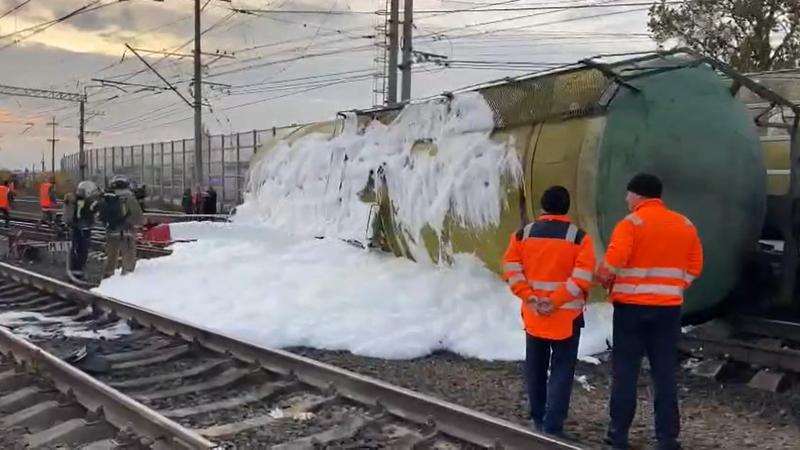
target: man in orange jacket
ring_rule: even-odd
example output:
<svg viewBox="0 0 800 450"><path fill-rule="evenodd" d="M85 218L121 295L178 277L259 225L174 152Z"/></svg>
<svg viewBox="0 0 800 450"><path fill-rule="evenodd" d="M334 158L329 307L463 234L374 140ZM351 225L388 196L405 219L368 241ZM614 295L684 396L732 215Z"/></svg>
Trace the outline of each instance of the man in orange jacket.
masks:
<svg viewBox="0 0 800 450"><path fill-rule="evenodd" d="M53 176L49 176L46 180L40 184L39 189L40 208L42 212L42 216L41 223L54 224L55 216L54 210L56 209L55 186L55 179Z"/></svg>
<svg viewBox="0 0 800 450"><path fill-rule="evenodd" d="M504 259L504 277L513 292L521 301L521 312L526 334L525 376L529 401L529 413L537 430L556 435L563 435L563 425L568 413L581 329L584 325L583 312L595 265L593 246L590 236L573 224L566 215L570 206L569 193L563 186L552 186L542 194L541 203L544 213L534 222L526 225L512 235Z"/></svg>
<svg viewBox="0 0 800 450"><path fill-rule="evenodd" d="M6 228L10 226L10 215L11 205L13 201L14 194L9 187L9 181L5 180L0 187L0 215L2 215L4 219Z"/></svg>
<svg viewBox="0 0 800 450"><path fill-rule="evenodd" d="M667 208L661 199L662 187L660 179L651 174L638 174L629 181L626 199L631 213L616 225L603 261L598 270L597 279L609 292L614 305L612 365L613 377L610 402L610 421L606 442L614 449L628 449L628 432L636 410L637 384L642 355L647 354L654 386L655 427L659 450L678 450L679 420L676 379L677 348L680 331L683 293L701 273L703 264L703 249L694 225L684 216Z"/></svg>

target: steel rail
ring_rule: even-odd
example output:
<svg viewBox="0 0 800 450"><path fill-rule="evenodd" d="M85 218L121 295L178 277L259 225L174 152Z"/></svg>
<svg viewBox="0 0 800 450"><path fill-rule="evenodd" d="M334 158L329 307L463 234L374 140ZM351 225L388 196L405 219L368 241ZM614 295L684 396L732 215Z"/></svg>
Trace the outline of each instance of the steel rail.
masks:
<svg viewBox="0 0 800 450"><path fill-rule="evenodd" d="M255 363L272 372L294 376L300 381L322 389L333 387L339 395L363 404L379 406L392 415L421 424L434 425L442 433L480 446L513 449L581 449L579 445L534 432L524 426L491 416L445 401L282 350L264 348L252 343L237 339L109 297L94 293L42 275L4 263L0 263L0 275L17 283L34 287L64 299L80 303L170 335L177 336L211 350L230 355L242 361Z"/></svg>
<svg viewBox="0 0 800 450"><path fill-rule="evenodd" d="M187 218L190 219L212 219L212 221L228 221L231 214L188 214L181 212L147 208L143 213L145 217ZM28 219L38 221L40 216L36 212L22 211L17 211L12 209L11 213L12 219L15 215L19 215ZM14 203L25 203L36 204L38 207L39 200L35 198L15 198ZM56 210L63 209L63 202L58 201Z"/></svg>
<svg viewBox="0 0 800 450"><path fill-rule="evenodd" d="M738 316L733 318L732 322L736 330L743 331L751 334L776 338L780 338L800 342L800 323L796 322L751 316Z"/></svg>
<svg viewBox="0 0 800 450"><path fill-rule="evenodd" d="M52 230L38 228L33 222L24 220L12 219L10 222L13 226L24 231L28 238L39 241L46 242L56 240ZM137 253L146 258L171 255L171 250L163 248L139 244L137 246ZM92 236L91 242L93 249L103 250L105 243L104 235L103 238ZM9 235L13 234L10 228L4 228L0 227L0 234ZM95 232L100 233L99 230L92 230Z"/></svg>
<svg viewBox="0 0 800 450"><path fill-rule="evenodd" d="M0 350L20 363L24 363L49 379L60 392L67 394L71 392L77 401L90 411L98 412L102 407L102 413L105 419L120 430L130 427L139 433L153 440L155 448L174 449L178 448L193 449L206 449L215 448L216 444L211 441L171 420L124 394L102 383L37 346L15 335L5 328L0 327Z"/></svg>
<svg viewBox="0 0 800 450"><path fill-rule="evenodd" d="M685 335L681 337L680 346L684 351L691 351L696 348L700 349L703 354L712 355L726 355L732 359L753 365L785 370L796 373L800 373L800 351L796 350L779 348L770 348L754 343L728 339L721 339Z"/></svg>

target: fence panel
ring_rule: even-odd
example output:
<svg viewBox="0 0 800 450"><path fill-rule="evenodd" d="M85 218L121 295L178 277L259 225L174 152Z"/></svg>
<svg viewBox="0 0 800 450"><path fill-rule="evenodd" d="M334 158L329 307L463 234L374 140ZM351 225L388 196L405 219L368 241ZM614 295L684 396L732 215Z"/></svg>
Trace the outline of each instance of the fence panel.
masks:
<svg viewBox="0 0 800 450"><path fill-rule="evenodd" d="M256 130L226 135L205 136L203 152L204 179L196 184L193 178L195 157L193 139L189 139L122 146L111 146L86 150L87 177L103 187L113 175L124 174L141 184L147 184L149 199L156 199L179 206L186 189L195 189L195 185L210 186L217 190L220 211L228 211L243 200L243 193L247 188L247 175L250 162L260 146L276 139L275 129ZM75 181L80 175L79 155L75 153L61 157L61 169ZM286 134L278 133L277 138Z"/></svg>

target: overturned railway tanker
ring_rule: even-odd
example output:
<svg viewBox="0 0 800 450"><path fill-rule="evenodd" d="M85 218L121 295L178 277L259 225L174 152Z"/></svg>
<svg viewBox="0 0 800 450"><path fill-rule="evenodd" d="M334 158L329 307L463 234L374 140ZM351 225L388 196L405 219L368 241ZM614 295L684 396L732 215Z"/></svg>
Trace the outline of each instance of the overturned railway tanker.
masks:
<svg viewBox="0 0 800 450"><path fill-rule="evenodd" d="M538 214L540 193L551 184L565 185L574 197L569 215L594 237L601 256L615 224L627 213L624 200L626 183L632 175L643 170L659 175L665 183L665 202L694 221L704 243L706 262L704 274L686 293L685 314L701 313L718 305L736 285L745 260L758 244L766 209L766 169L758 132L748 111L731 93L731 83L696 55L677 52L608 63L593 59L556 71L496 83L405 107L355 112L331 121L297 127L264 144L251 165L250 192L272 190L273 207L271 220L281 220L281 202L303 202L302 191L322 190L326 202L307 206L308 215L322 217L317 234L364 241L398 256L444 262L472 253L497 273L510 234ZM489 118L470 118L476 108L489 111ZM481 196L496 197L496 202L475 200ZM364 208L347 203L356 196ZM361 186L351 186L347 180L356 180ZM456 157L463 148L467 158Z"/></svg>

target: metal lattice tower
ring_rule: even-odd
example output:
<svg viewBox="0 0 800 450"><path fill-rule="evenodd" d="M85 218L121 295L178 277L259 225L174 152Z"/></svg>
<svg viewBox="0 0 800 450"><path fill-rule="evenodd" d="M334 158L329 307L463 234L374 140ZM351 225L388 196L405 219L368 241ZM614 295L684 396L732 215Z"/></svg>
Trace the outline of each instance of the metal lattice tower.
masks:
<svg viewBox="0 0 800 450"><path fill-rule="evenodd" d="M375 49L373 61L376 69L373 76L373 106L383 106L387 100L388 59L389 41L389 17L390 0L384 0L384 9L376 11L377 21L375 28Z"/></svg>

